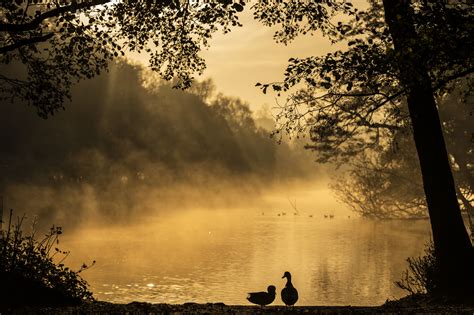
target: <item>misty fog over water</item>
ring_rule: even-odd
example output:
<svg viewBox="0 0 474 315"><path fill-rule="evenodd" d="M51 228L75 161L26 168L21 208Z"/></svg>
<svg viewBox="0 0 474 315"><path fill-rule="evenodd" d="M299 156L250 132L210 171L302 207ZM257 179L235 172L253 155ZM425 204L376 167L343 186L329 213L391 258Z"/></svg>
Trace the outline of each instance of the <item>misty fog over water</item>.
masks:
<svg viewBox="0 0 474 315"><path fill-rule="evenodd" d="M286 283L281 277L284 271L291 270L294 285L298 288L300 299L297 305L381 305L387 298L394 299L406 294L393 283L399 280L407 266L406 257L420 255L430 234L428 221L374 221L348 217L339 213L332 219L325 219L321 211L312 211L313 218L305 211L296 216L288 212L286 216L278 216L276 211L267 210L264 216L255 209L194 209L164 217L154 217L140 224L121 227L84 228L64 239L63 246L74 249L68 263L77 268L85 260L97 259L97 264L82 274L89 283L97 298L107 301L124 303L143 301L158 303L221 302L228 304L246 305L247 292L261 291L271 284L275 285L278 293ZM274 304L283 304L278 294Z"/></svg>
<svg viewBox="0 0 474 315"><path fill-rule="evenodd" d="M269 121L268 117L256 117L241 100L220 95L209 101L209 86L199 84L191 93L172 89L170 85L154 79L152 75L141 68L123 63L112 66L110 72L92 80L79 83L73 92L73 102L67 105L68 109L46 120L38 118L33 109L26 106L5 104L3 110L6 114L0 116L0 140L3 145L0 161L1 178L0 187L9 208L13 208L19 214L38 215L40 224L75 225L92 217L110 222L120 219L128 220L157 210L158 203L169 212L188 203L209 205L241 199L234 196L244 194L247 198L281 182L328 177L324 168L316 166L309 152L304 151L302 144L277 144L258 121Z"/></svg>

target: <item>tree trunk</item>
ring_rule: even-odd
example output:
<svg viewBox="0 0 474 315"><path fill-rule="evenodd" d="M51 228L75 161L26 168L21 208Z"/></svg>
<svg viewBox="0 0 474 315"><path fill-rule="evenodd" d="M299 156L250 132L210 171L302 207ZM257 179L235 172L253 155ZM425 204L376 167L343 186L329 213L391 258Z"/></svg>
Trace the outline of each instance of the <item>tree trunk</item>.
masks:
<svg viewBox="0 0 474 315"><path fill-rule="evenodd" d="M449 162L438 113L427 68L422 56L422 49L428 48L418 46L418 40L412 17L412 13L409 0L383 0L385 19L392 37L399 70L399 81L407 91L407 101L413 129L413 133L420 164L425 194L428 207L436 255L439 265L439 286L436 293L445 295L474 294L473 275L474 258L472 245L462 219L460 208L457 200L454 181Z"/></svg>

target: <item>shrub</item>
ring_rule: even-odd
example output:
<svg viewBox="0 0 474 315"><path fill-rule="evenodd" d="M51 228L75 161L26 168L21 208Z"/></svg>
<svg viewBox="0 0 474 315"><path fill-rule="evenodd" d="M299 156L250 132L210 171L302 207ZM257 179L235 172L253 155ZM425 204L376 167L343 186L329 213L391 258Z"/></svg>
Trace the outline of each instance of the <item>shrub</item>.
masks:
<svg viewBox="0 0 474 315"><path fill-rule="evenodd" d="M62 233L61 227L53 226L43 238L38 240L35 235L35 221L30 235L24 235L22 228L25 216L18 219L16 224L12 224L12 211L10 211L9 221L7 226L0 232L0 276L2 280L0 293L4 304L20 304L24 305L41 304L76 304L86 301L92 301L93 297L85 280L80 277L79 273L90 267L84 264L78 271L74 271L65 266L63 262L69 256L69 251L63 251L58 248L59 237Z"/></svg>
<svg viewBox="0 0 474 315"><path fill-rule="evenodd" d="M411 294L432 294L436 289L439 278L438 266L435 254L434 245L432 241L431 241L425 245L425 255L413 258L408 258L407 261L409 265L407 270L404 272L401 280L395 282L398 287L407 291Z"/></svg>

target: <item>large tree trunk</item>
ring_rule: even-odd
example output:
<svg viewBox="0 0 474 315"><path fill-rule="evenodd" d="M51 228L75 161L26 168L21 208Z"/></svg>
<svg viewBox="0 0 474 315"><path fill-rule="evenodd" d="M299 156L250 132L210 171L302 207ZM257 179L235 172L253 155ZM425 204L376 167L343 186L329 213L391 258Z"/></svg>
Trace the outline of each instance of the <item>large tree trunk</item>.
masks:
<svg viewBox="0 0 474 315"><path fill-rule="evenodd" d="M429 212L436 255L439 263L440 278L438 293L451 295L466 294L472 295L474 290L473 273L474 259L473 250L469 237L463 222L459 205L456 196L455 186L450 166L437 108L433 94L430 79L427 68L422 57L422 53L413 22L409 0L383 0L386 21L394 43L394 47L399 68L399 81L407 91L407 100L413 128L413 132L421 169L424 188Z"/></svg>

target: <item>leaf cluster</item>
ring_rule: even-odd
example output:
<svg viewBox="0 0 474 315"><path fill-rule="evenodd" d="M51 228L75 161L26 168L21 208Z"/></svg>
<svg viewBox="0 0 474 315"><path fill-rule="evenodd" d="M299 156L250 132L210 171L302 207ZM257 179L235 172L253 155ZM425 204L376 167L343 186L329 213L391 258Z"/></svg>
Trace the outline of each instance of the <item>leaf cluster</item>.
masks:
<svg viewBox="0 0 474 315"><path fill-rule="evenodd" d="M45 118L64 108L63 103L70 98L70 88L75 82L100 74L107 66L108 62L118 55L119 46L112 39L106 29L89 22L92 16L99 14L100 10L83 6L79 8L77 4L67 4L63 6L48 4L35 4L31 1L21 2L17 4L10 4L2 3L0 10L1 21L0 26L0 64L19 63L23 65L24 73L5 73L0 75L0 99L9 101L26 100L28 104L35 107L39 116ZM92 3L101 1L90 1Z"/></svg>
<svg viewBox="0 0 474 315"><path fill-rule="evenodd" d="M64 107L64 102L70 98L70 88L77 81L90 78L108 69L109 62L124 55L126 51L149 53L151 68L167 80L174 80L178 88L189 88L195 74L201 74L205 67L205 61L198 55L202 49L209 46L209 41L214 33L220 29L228 33L233 26L240 26L236 13L242 12L244 3L225 0L217 0L202 2L172 0L164 1L128 1L92 0L82 2L37 4L33 1L5 2L0 3L0 64L19 63L24 64L24 73L10 73L0 74L0 99L9 101L24 100L36 108L39 116L46 118Z"/></svg>
<svg viewBox="0 0 474 315"><path fill-rule="evenodd" d="M336 15L341 13L352 15L357 12L350 1L322 0L324 1L258 1L252 6L254 18L259 21L264 25L269 27L279 25L280 27L274 34L274 39L278 42L284 43L286 45L300 35L311 34L320 30L323 34L335 39L339 26L332 23L331 19Z"/></svg>
<svg viewBox="0 0 474 315"><path fill-rule="evenodd" d="M237 17L237 13L242 11L245 2L237 2L220 0L200 2L172 0L168 1L131 1L121 2L112 6L108 15L113 19L117 34L116 38L123 43L125 47L132 51L149 53L150 57L149 61L152 70L156 71L165 80L175 80L177 88L186 88L190 87L194 74L201 74L205 68L205 60L198 55L202 49L209 47L209 41L214 33L221 29L225 33L229 32L232 27L241 26Z"/></svg>
<svg viewBox="0 0 474 315"><path fill-rule="evenodd" d="M33 287L36 283L40 285L36 287L37 292L28 292L33 295L40 294L40 291L48 290L53 294L59 294L65 300L77 303L93 300L92 292L88 291L88 286L85 280L80 277L79 273L91 267L85 264L78 271L74 271L64 265L64 261L70 253L58 248L59 241L59 237L62 233L62 227L52 226L48 232L41 239L37 239L35 233L35 222L33 222L32 233L29 235L24 235L22 227L25 217L18 218L17 223L12 223L12 211L10 211L9 223L5 230L1 230L0 245L0 274L9 279L16 279L17 281L7 281L2 283L3 289L14 291L18 289L9 287L27 283ZM25 296L25 303L35 296ZM23 288L26 293L27 288Z"/></svg>
<svg viewBox="0 0 474 315"><path fill-rule="evenodd" d="M405 97L411 86L403 86L399 80L399 65L397 61L401 55L413 54L428 69L433 92L441 94L453 87L457 79L468 76L474 69L472 50L468 48L473 39L472 6L459 1L442 2L430 1L411 1L411 16L401 17L412 22L417 32L417 41L406 45L403 50L396 51L383 15L384 11L381 1L372 0L367 10L357 10L345 5L335 6L329 1L318 2L329 14L319 15L317 10L307 11L308 15L314 14L317 21L312 21L308 16L298 24L290 18L302 15L300 8L294 8L287 4L261 2L257 7L259 13L258 17L266 25L279 25L278 40L283 42L292 40L296 34L305 34L304 31L295 31L298 27L288 28L294 22L308 32L319 30L332 41L347 44L346 48L325 55L290 59L282 82L257 83L265 94L269 89L278 93L292 91L277 117L279 125L274 135L281 137L285 132L293 136L310 133L311 143L308 147L318 152L320 161L334 160L345 161L349 157L382 144L381 139L395 130L408 127L410 121L404 108ZM266 15L265 8L273 12L285 12L285 14Z"/></svg>

